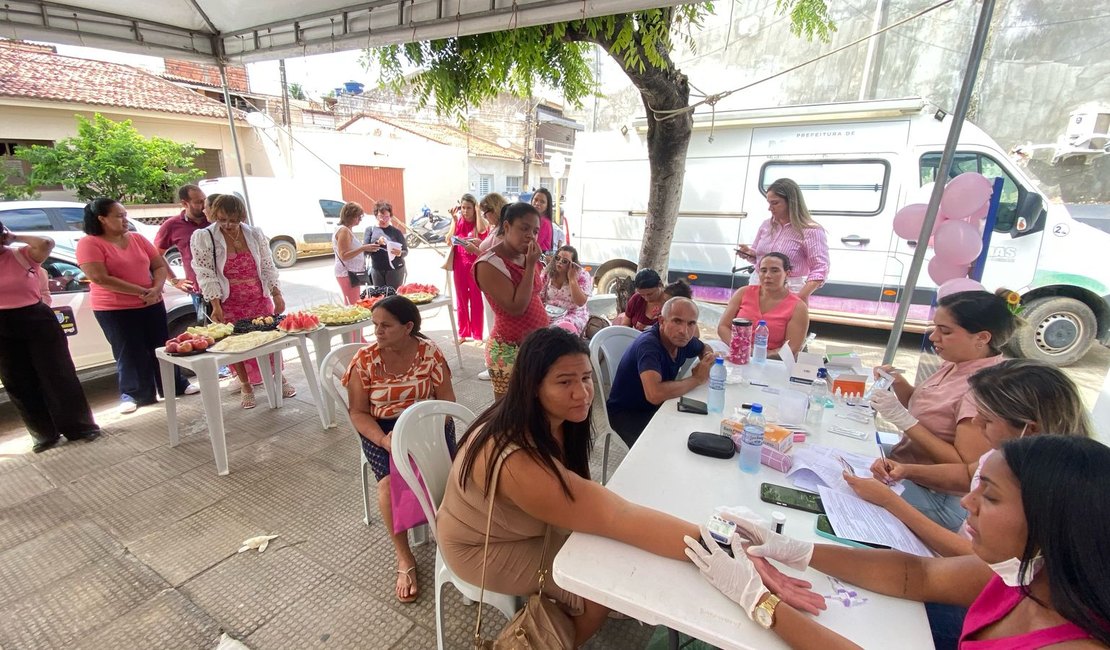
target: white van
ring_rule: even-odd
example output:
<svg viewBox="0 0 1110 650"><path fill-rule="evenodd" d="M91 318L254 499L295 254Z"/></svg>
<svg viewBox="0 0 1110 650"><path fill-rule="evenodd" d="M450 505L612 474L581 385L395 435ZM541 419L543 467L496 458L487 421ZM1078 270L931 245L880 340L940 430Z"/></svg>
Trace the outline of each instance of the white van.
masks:
<svg viewBox="0 0 1110 650"><path fill-rule="evenodd" d="M291 179L268 177L246 177L249 192L252 224L261 228L268 237L276 266L284 269L293 266L299 257L332 253L331 239L335 228L325 220L336 204L342 207L342 202L318 197L308 189L300 187ZM242 179L236 176L202 180L197 183L207 196L215 193L232 194L244 198Z"/></svg>
<svg viewBox="0 0 1110 650"><path fill-rule="evenodd" d="M670 279L687 278L699 299L722 303L747 279L733 274L735 245L752 241L760 224L769 217L764 190L775 180L786 176L797 181L816 220L827 229L831 266L828 282L810 298L814 320L890 328L916 244L893 234L892 217L905 204L923 201L921 186L934 180L951 119L924 100L917 98L744 110L697 116L689 149L679 218L671 246ZM1093 341L1110 342L1110 271L1097 261L1110 250L1110 235L1072 219L1062 206L1047 204L1031 178L1011 160L992 139L972 123L964 123L953 174L973 171L1005 180L982 283L988 288L1007 287L1023 295L1024 317L1030 324L1013 344L1018 354L1065 366L1082 357ZM633 274L644 228L649 171L643 125L622 132L579 134L564 203L581 260L592 266L600 288L606 292L617 278ZM929 321L936 288L923 269L914 295L907 328L921 331Z"/></svg>

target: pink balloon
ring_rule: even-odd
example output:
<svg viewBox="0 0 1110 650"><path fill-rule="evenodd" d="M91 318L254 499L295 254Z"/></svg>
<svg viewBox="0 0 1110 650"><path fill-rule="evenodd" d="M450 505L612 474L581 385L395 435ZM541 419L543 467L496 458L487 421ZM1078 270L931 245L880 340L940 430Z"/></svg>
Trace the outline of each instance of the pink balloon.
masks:
<svg viewBox="0 0 1110 650"><path fill-rule="evenodd" d="M981 174L973 172L967 172L954 178L946 185L941 202L941 209L951 219L962 219L980 210L984 204L989 202L993 188L991 181Z"/></svg>
<svg viewBox="0 0 1110 650"><path fill-rule="evenodd" d="M895 232L900 238L908 240L919 240L921 233L921 229L924 221L927 205L923 204L909 204L900 209L896 214L893 221L893 227Z"/></svg>
<svg viewBox="0 0 1110 650"><path fill-rule="evenodd" d="M927 268L929 276L939 287L948 281L966 277L968 270L968 264L956 265L945 262L935 255L930 261Z"/></svg>
<svg viewBox="0 0 1110 650"><path fill-rule="evenodd" d="M947 281L940 285L937 292L937 298L938 300L950 295L961 292L970 291L986 291L985 287L977 281L965 277L961 277Z"/></svg>
<svg viewBox="0 0 1110 650"><path fill-rule="evenodd" d="M961 220L945 221L937 227L935 233L935 257L946 263L957 265L967 265L974 261L982 251L982 240L977 226Z"/></svg>
<svg viewBox="0 0 1110 650"><path fill-rule="evenodd" d="M980 220L984 218L989 214L990 203L989 199L982 207L965 218L970 223L975 224Z"/></svg>

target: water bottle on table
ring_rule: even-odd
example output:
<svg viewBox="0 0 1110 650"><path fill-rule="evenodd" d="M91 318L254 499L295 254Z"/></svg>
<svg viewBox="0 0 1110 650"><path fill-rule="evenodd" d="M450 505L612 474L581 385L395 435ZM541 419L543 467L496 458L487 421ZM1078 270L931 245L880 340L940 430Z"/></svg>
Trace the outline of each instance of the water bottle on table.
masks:
<svg viewBox="0 0 1110 650"><path fill-rule="evenodd" d="M752 357L753 363L757 365L763 365L767 362L769 334L769 329L765 320L760 320L754 330L754 345Z"/></svg>
<svg viewBox="0 0 1110 650"><path fill-rule="evenodd" d="M745 421L739 458L740 469L747 473L758 473L761 462L761 457L766 421L763 415L763 408L761 404L753 404Z"/></svg>
<svg viewBox="0 0 1110 650"><path fill-rule="evenodd" d="M817 373L817 377L813 382L810 389L810 400L809 409L807 413L807 422L812 425L819 426L822 424L824 409L830 406L828 381L827 380L827 370L824 368L820 368Z"/></svg>
<svg viewBox="0 0 1110 650"><path fill-rule="evenodd" d="M710 370L708 384L709 384L707 404L708 411L711 413L723 413L725 394L725 384L727 376L727 371L724 365L724 360L718 357Z"/></svg>

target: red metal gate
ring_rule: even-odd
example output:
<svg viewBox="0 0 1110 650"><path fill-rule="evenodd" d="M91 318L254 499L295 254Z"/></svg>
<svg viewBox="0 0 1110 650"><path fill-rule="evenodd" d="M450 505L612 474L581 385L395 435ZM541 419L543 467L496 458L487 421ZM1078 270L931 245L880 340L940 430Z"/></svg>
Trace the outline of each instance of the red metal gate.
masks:
<svg viewBox="0 0 1110 650"><path fill-rule="evenodd" d="M404 231L407 218L404 203L403 169L395 168L340 164L342 196L345 201L354 201L360 203L367 213L372 213L375 202L379 200L385 200L393 206L393 213L397 221L402 223L397 225Z"/></svg>

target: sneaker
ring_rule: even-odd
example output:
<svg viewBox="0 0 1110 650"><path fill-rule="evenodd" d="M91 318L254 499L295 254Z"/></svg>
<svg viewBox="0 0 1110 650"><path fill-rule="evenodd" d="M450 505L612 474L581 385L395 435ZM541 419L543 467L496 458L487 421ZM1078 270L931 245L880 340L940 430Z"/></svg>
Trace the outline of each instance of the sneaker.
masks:
<svg viewBox="0 0 1110 650"><path fill-rule="evenodd" d="M184 390L183 393L185 395L192 395L200 393L199 385L190 383Z"/></svg>
<svg viewBox="0 0 1110 650"><path fill-rule="evenodd" d="M477 376L478 379L484 381L491 381L489 369L486 369L479 373Z"/></svg>
<svg viewBox="0 0 1110 650"><path fill-rule="evenodd" d="M133 413L138 410L139 406L136 402L129 400L121 401L121 402L117 410L119 414L128 414Z"/></svg>

